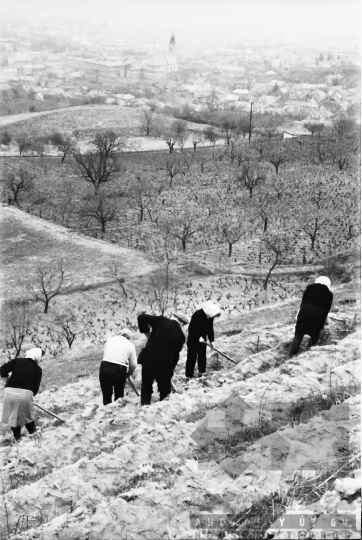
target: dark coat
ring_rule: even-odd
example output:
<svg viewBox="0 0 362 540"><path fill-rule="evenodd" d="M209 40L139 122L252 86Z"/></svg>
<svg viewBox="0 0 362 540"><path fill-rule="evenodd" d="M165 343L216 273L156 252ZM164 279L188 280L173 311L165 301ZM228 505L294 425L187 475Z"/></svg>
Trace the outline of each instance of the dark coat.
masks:
<svg viewBox="0 0 362 540"><path fill-rule="evenodd" d="M302 301L298 315L295 331L296 335L302 335L317 336L324 326L328 313L331 308L333 299L333 295L330 291L327 286L323 284L316 283L314 284L308 285L303 295Z"/></svg>
<svg viewBox="0 0 362 540"><path fill-rule="evenodd" d="M179 354L185 342L185 336L178 322L167 318L163 316L154 316L146 314L142 314L138 316L138 326L141 333L147 333L151 330L150 336L145 347L141 352L138 359L138 363L142 363L143 366L161 366L174 369L179 361Z"/></svg>
<svg viewBox="0 0 362 540"><path fill-rule="evenodd" d="M191 320L189 324L188 334L188 338L187 343L194 343L199 342L200 336L206 341L207 337L211 343L214 339L213 318L208 318L205 313L203 309L199 309L192 315Z"/></svg>
<svg viewBox="0 0 362 540"><path fill-rule="evenodd" d="M333 300L333 295L327 286L323 284L317 283L313 283L315 284L308 285L303 295L302 304L308 304L312 305L317 306L324 309L328 313L331 308Z"/></svg>
<svg viewBox="0 0 362 540"><path fill-rule="evenodd" d="M17 358L0 366L0 376L4 378L9 376L10 372L11 375L5 387L19 388L33 391L34 396L38 394L42 376L42 370L38 364L33 360L29 358Z"/></svg>

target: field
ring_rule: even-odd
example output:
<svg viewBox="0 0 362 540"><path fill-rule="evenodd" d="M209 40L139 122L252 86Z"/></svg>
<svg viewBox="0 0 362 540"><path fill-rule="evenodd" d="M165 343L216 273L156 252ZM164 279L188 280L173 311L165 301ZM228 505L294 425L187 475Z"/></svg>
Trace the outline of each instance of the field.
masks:
<svg viewBox="0 0 362 540"><path fill-rule="evenodd" d="M37 410L41 436L24 436L18 445L14 445L7 426L1 425L0 465L2 497L0 504L0 539L121 540L184 540L197 537L195 519L224 518L220 534L227 538L263 538L268 532L276 538L284 538L280 520L305 518L305 534L315 535L328 515L348 517L350 538L359 538L360 482L359 439L360 405L360 293L358 166L354 152L348 150L341 168L336 155L319 161L320 141L309 141L301 147L275 140L261 153L243 141L221 147L169 152L117 153L118 173L95 194L95 186L81 178L74 159L69 156L62 163L60 157L9 157L2 159L3 203L1 210L2 335L1 363L14 354L7 338L11 313L27 311L30 320L23 350L35 343L45 349L42 386L36 402L66 420L64 425ZM154 392L151 407L140 407L138 398L127 384L126 397L106 407L101 404L98 373L104 341L124 326L131 328L137 352L146 339L137 330L137 314L144 309L154 313L180 311L189 316L208 299L220 305L222 315L215 325L215 347L231 357L236 365L210 350L206 376L186 383L183 377L187 352L185 346L173 378L177 391L162 403ZM304 287L321 274L331 276L334 298L329 325L323 329L318 346L308 350L306 337L297 356L289 358L288 352ZM65 271L61 291L50 302L47 314L38 293L41 271L53 272L53 287L61 268ZM70 111L35 118L35 124L13 124L24 129L72 129ZM84 140L98 128L91 114L80 110L75 118ZM9 178L24 178L32 180L9 205ZM93 210L101 203L116 214L102 226ZM67 320L75 333L73 343L68 343L60 323ZM118 126L102 107L103 128ZM118 121L129 128L135 120L131 113ZM142 371L138 367L133 380L139 391ZM283 158L275 168L276 152Z"/></svg>

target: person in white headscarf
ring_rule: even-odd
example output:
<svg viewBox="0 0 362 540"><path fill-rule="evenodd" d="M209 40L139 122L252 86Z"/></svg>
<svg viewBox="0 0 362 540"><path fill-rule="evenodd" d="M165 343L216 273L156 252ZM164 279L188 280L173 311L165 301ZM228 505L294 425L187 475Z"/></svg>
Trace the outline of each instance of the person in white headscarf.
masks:
<svg viewBox="0 0 362 540"><path fill-rule="evenodd" d="M208 301L198 310L192 315L188 330L187 349L187 355L185 375L188 378L192 378L194 375L195 364L197 359L199 375L201 375L206 372L206 344L201 342L200 341L201 336L205 342L209 342L210 346L214 341L214 335L213 322L215 317L219 317L221 314L220 309L217 305L210 301Z"/></svg>
<svg viewBox="0 0 362 540"><path fill-rule="evenodd" d="M128 328L123 328L117 336L110 337L106 342L104 348L104 352L102 361L100 365L99 378L103 399L103 405L111 404L113 392L115 401L124 396L124 390L127 377L132 375L137 365L137 359L135 347L131 341L132 333Z"/></svg>
<svg viewBox="0 0 362 540"><path fill-rule="evenodd" d="M34 406L33 397L38 393L42 376L42 370L39 365L45 352L38 348L34 348L27 351L24 358L16 358L4 364L0 368L0 375L5 383L4 400L2 418L2 423L8 424L11 427L15 440L20 440L21 436L21 427L25 425L28 432L32 434L36 431L34 413Z"/></svg>
<svg viewBox="0 0 362 540"><path fill-rule="evenodd" d="M316 279L314 284L308 285L303 295L302 302L297 317L297 321L295 329L295 335L291 345L290 357L297 353L304 335L310 336L308 347L316 345L321 331L325 325L333 300L333 295L330 289L331 283L329 278L325 276L321 276Z"/></svg>

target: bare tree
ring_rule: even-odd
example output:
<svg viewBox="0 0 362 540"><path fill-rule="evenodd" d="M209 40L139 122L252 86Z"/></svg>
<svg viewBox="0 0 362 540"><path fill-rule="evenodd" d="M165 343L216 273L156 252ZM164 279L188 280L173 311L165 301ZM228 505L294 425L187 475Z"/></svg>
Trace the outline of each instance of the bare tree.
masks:
<svg viewBox="0 0 362 540"><path fill-rule="evenodd" d="M67 135L59 133L60 132L55 132L50 138L52 145L59 149L62 153L61 163L64 163L65 157L75 150L76 144L75 139L71 135Z"/></svg>
<svg viewBox="0 0 362 540"><path fill-rule="evenodd" d="M171 131L174 139L180 147L181 151L182 150L186 142L188 134L188 123L182 120L175 120L171 125Z"/></svg>
<svg viewBox="0 0 362 540"><path fill-rule="evenodd" d="M260 157L260 162L262 159L263 153L265 149L267 146L267 142L265 138L263 137L257 137L259 138L255 139L254 138L253 145L255 149L259 153Z"/></svg>
<svg viewBox="0 0 362 540"><path fill-rule="evenodd" d="M265 156L267 161L273 165L275 169L275 173L278 174L280 166L287 161L288 157L288 153L286 148L282 142L280 143L270 144L267 151Z"/></svg>
<svg viewBox="0 0 362 540"><path fill-rule="evenodd" d="M31 143L31 150L35 151L38 155L39 156L41 161L42 161L45 154L45 149L47 142L44 137L40 137L36 139L35 140L35 141Z"/></svg>
<svg viewBox="0 0 362 540"><path fill-rule="evenodd" d="M312 138L316 132L320 136L325 127L325 124L318 122L309 122L304 124L305 129L306 129L312 134Z"/></svg>
<svg viewBox="0 0 362 540"><path fill-rule="evenodd" d="M226 114L221 117L219 124L222 131L224 132L227 145L229 145L232 137L236 130L237 126L233 116L229 114Z"/></svg>
<svg viewBox="0 0 362 540"><path fill-rule="evenodd" d="M153 111L151 110L144 110L146 111L142 111L140 118L140 125L141 133L147 135L145 136L149 136L153 130L155 126L156 122L156 118Z"/></svg>
<svg viewBox="0 0 362 540"><path fill-rule="evenodd" d="M192 136L192 142L194 150L195 152L197 148L197 145L203 142L203 137L202 133L198 132L194 132Z"/></svg>
<svg viewBox="0 0 362 540"><path fill-rule="evenodd" d="M28 138L24 136L20 135L15 138L15 140L19 149L19 155L21 156L23 152L31 147L31 144Z"/></svg>
<svg viewBox="0 0 362 540"><path fill-rule="evenodd" d="M176 238L181 241L182 249L185 252L187 243L196 232L203 230L204 226L199 220L200 216L192 209L188 209L186 210L182 211L173 218L172 220L164 221L161 225L162 230L167 232Z"/></svg>
<svg viewBox="0 0 362 540"><path fill-rule="evenodd" d="M349 134L355 129L355 125L353 121L347 118L337 118L333 123L333 130L335 134L339 137L341 137L345 136Z"/></svg>
<svg viewBox="0 0 362 540"><path fill-rule="evenodd" d="M13 301L8 301L4 303L2 311L2 329L5 342L5 346L9 359L17 357L21 354L24 341L26 337L30 335L31 329L31 320L27 304L20 305Z"/></svg>
<svg viewBox="0 0 362 540"><path fill-rule="evenodd" d="M66 223L67 226L68 224L69 217L72 211L72 203L74 199L76 192L76 187L74 183L70 180L66 180L61 187L61 197L59 197L59 202L61 217L61 223L67 222Z"/></svg>
<svg viewBox="0 0 362 540"><path fill-rule="evenodd" d="M228 257L232 257L232 251L233 245L239 241L241 237L245 234L245 224L238 220L234 221L227 219L223 219L218 225L217 230L218 228L219 242L228 244Z"/></svg>
<svg viewBox="0 0 362 540"><path fill-rule="evenodd" d="M99 195L94 202L89 204L89 205L82 209L81 213L84 217L88 217L100 222L102 235L106 233L106 224L114 220L117 216L119 210L116 203L111 200L103 195Z"/></svg>
<svg viewBox="0 0 362 540"><path fill-rule="evenodd" d="M169 228L164 228L161 233L160 249L158 249L155 255L159 263L157 273L151 277L150 284L150 290L146 292L146 297L151 308L157 310L162 316L171 305L176 309L179 292L179 285L177 277L171 272L171 268L177 259L177 251L173 241L173 236Z"/></svg>
<svg viewBox="0 0 362 540"><path fill-rule="evenodd" d="M213 148L213 156L214 154L214 150L216 143L218 139L218 134L216 130L212 127L210 126L203 131L203 134L205 138L205 140L209 141L211 147L212 146Z"/></svg>
<svg viewBox="0 0 362 540"><path fill-rule="evenodd" d="M250 198L252 198L253 190L261 181L265 180L266 176L265 172L261 169L253 166L251 163L248 163L243 165L242 171L241 175L237 175L237 180L243 184L249 191Z"/></svg>
<svg viewBox="0 0 362 540"><path fill-rule="evenodd" d="M149 181L147 179L143 179L139 176L137 176L136 182L132 185L132 189L130 194L130 198L133 204L139 211L139 220L141 223L144 219L145 212L149 207L154 197L154 192Z"/></svg>
<svg viewBox="0 0 362 540"><path fill-rule="evenodd" d="M238 133L242 134L244 140L246 137L249 133L250 121L248 117L247 116L243 116L237 121L237 125L236 128ZM252 125L252 129L253 131L253 127Z"/></svg>
<svg viewBox="0 0 362 540"><path fill-rule="evenodd" d="M271 264L271 266L265 279L263 286L264 290L267 290L268 282L271 274L275 267L284 264L289 261L290 256L295 249L295 244L291 237L287 233L279 233L267 234L263 239L263 246L267 254L268 260Z"/></svg>
<svg viewBox="0 0 362 540"><path fill-rule="evenodd" d="M56 314L54 321L55 325L51 329L51 333L57 334L59 342L66 341L70 350L77 336L82 335L90 324L90 321L78 315L75 311L68 310L64 312Z"/></svg>
<svg viewBox="0 0 362 540"><path fill-rule="evenodd" d="M63 260L59 259L58 261L49 264L39 265L36 269L35 277L26 283L26 289L31 295L35 301L38 301L44 304L44 314L48 313L50 302L57 296L61 294L66 290L67 286L65 283L65 272Z"/></svg>
<svg viewBox="0 0 362 540"><path fill-rule="evenodd" d="M176 175L182 172L182 168L180 160L176 158L174 159L173 160L170 156L170 159L166 159L165 164L165 168L170 181L169 182L169 188L173 187L172 186L173 180Z"/></svg>
<svg viewBox="0 0 362 540"><path fill-rule="evenodd" d="M126 299L128 296L125 289L124 284L125 283L124 272L120 263L115 260L113 260L109 262L108 267L109 272L111 277L115 279L120 286L124 295L125 295Z"/></svg>
<svg viewBox="0 0 362 540"><path fill-rule="evenodd" d="M124 146L124 141L118 137L116 133L112 131L108 131L101 133L97 133L94 140L92 141L93 147L93 152L89 152L83 153L79 150L75 150L73 153L74 158L78 166L80 176L86 181L90 183L94 186L94 194L98 195L101 184L110 182L118 174L122 171L122 168L118 154Z"/></svg>
<svg viewBox="0 0 362 540"><path fill-rule="evenodd" d="M34 176L24 169L19 168L17 172L7 172L5 175L5 182L4 180L5 187L12 195L14 203L19 207L19 198L22 193L27 193L31 191L34 187Z"/></svg>

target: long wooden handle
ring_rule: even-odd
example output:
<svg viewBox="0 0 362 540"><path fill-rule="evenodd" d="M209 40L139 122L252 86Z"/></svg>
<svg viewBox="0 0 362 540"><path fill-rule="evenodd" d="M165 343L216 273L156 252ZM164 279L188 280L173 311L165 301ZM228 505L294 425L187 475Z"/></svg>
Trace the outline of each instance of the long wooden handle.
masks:
<svg viewBox="0 0 362 540"><path fill-rule="evenodd" d="M129 377L127 377L128 381L129 381L130 385L136 394L138 396L139 396L139 392L137 390L135 386Z"/></svg>
<svg viewBox="0 0 362 540"><path fill-rule="evenodd" d="M237 362L229 357L228 355L222 352L214 347L213 347L207 342L201 338L200 337L200 342L204 343L209 347L213 349L213 350L221 355L230 361L235 364L237 364Z"/></svg>
<svg viewBox="0 0 362 540"><path fill-rule="evenodd" d="M34 401L34 405L40 409L44 412L54 417L59 420L63 423L67 422L55 414L48 410L42 407L36 403Z"/></svg>

